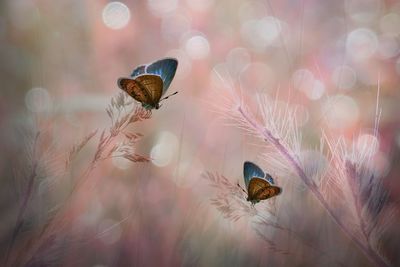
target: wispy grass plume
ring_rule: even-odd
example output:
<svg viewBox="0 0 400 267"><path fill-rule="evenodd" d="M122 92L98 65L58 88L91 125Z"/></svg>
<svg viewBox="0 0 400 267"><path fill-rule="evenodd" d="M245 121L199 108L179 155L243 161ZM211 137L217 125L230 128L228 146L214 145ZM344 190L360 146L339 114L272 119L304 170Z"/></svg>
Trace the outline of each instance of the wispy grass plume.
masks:
<svg viewBox="0 0 400 267"><path fill-rule="evenodd" d="M216 190L216 196L210 199L210 203L221 213L224 218L233 222L243 219L247 220L252 223L252 227L255 232L265 244L269 251L282 255L289 255L297 253L287 248L287 244L280 242L276 242L274 237L278 236L291 237L290 242L302 245L311 253L315 253L319 256L330 256L324 252L304 240L304 238L297 233L293 231L279 220L277 212L277 205L276 198L257 204L258 206L253 205L246 200L247 194L236 184L232 183L230 179L220 174L216 173L207 172L202 175L208 184Z"/></svg>
<svg viewBox="0 0 400 267"><path fill-rule="evenodd" d="M18 235L24 221L24 215L29 206L30 200L35 197L40 198L39 193L36 189L38 184L37 173L37 167L39 164L44 165L48 162L37 162L45 157L32 156L33 161L26 191L23 193L22 202L5 262L6 265L11 266L43 264L42 256L47 255L46 251L54 251L56 245L64 242L58 242L60 238L61 229L64 229L72 223L73 217L70 210L73 209L73 199L88 179L93 170L103 161L115 157L121 157L134 162L148 162L149 158L145 156L138 154L135 149L137 143L143 135L140 133L134 132L128 127L138 122L151 118L151 111L146 110L134 103L126 93L121 92L110 100L111 101L106 111L111 121L111 126L107 129L101 131L96 148L84 171L76 177L73 177L72 186L70 191L60 204L47 211L47 215L38 231L31 233L29 237L17 248L14 244L18 238ZM93 141L99 130L94 130L84 137L71 148L64 161L64 166L67 171L64 174L71 172L74 167L73 161L77 156L90 141ZM39 134L33 144L34 151L39 144L37 141ZM63 175L60 179L67 179L67 175ZM41 177L41 181L45 181L46 177Z"/></svg>
<svg viewBox="0 0 400 267"><path fill-rule="evenodd" d="M243 130L250 135L258 137L264 143L264 153L263 158L274 173L285 174L286 177L298 177L333 220L340 228L358 247L371 262L377 266L391 266L379 249L379 239L395 212L387 206L387 194L382 185L382 178L375 172L373 167L375 147L368 145L360 148L354 140L349 146L342 137L334 142L323 133L320 150L311 151L322 155L323 160L311 160L307 158L301 147L301 134L297 125L296 117L296 110L287 105L263 95L258 95L252 110L247 103L248 98L238 93L232 88L223 92L223 101L218 102L217 112L227 119L234 122L235 126ZM377 139L377 127L380 116L377 112L374 135ZM255 105L257 111L253 111Z"/></svg>
<svg viewBox="0 0 400 267"><path fill-rule="evenodd" d="M219 210L224 217L233 221L237 221L244 216L249 216L251 217L257 215L257 210L252 206L248 204L242 191L237 185L231 183L228 178L222 175L209 172L207 172L202 176L208 181L209 185L217 189L217 196L211 199L211 203Z"/></svg>

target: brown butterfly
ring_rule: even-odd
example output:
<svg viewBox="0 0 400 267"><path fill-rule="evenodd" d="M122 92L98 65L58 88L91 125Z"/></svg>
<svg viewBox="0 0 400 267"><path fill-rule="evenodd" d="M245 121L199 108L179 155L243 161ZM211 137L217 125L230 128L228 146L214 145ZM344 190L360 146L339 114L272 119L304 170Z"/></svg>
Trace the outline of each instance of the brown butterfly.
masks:
<svg viewBox="0 0 400 267"><path fill-rule="evenodd" d="M244 162L244 178L247 190L247 201L250 201L253 205L261 201L275 196L281 193L282 189L279 187L274 185L274 180L270 175L263 172L260 167L253 163L248 161ZM242 190L246 192L243 188Z"/></svg>
<svg viewBox="0 0 400 267"><path fill-rule="evenodd" d="M143 107L149 110L154 109L158 109L160 106L160 102L177 93L177 92L174 93L161 99L167 90L174 77L177 68L178 62L176 59L170 58L165 58L152 63L148 65L142 65L136 68L132 73L130 78L120 78L118 81L118 86L136 100L141 103Z"/></svg>
<svg viewBox="0 0 400 267"><path fill-rule="evenodd" d="M267 199L277 195L281 193L281 188L270 184L269 182L264 179L259 178L257 177L253 177L250 181L248 189L248 194L247 201L249 201L253 203L254 204L259 202L259 201Z"/></svg>

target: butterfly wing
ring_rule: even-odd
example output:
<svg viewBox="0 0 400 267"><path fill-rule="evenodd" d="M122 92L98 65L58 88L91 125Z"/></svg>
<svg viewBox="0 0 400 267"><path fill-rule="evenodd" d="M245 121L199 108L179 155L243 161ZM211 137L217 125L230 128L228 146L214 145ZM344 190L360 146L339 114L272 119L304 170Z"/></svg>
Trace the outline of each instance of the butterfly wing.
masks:
<svg viewBox="0 0 400 267"><path fill-rule="evenodd" d="M119 78L118 83L119 87L126 92L136 100L141 103L149 105L153 107L158 103L161 97L162 88L163 84L161 78L156 75L150 75L147 74L138 76L134 79L128 78Z"/></svg>
<svg viewBox="0 0 400 267"><path fill-rule="evenodd" d="M244 169L243 167L244 173L244 179L246 186L246 188L249 188L249 184L251 179L254 177L264 178L265 176L265 174L260 167L253 163L248 161L247 160L244 164Z"/></svg>
<svg viewBox="0 0 400 267"><path fill-rule="evenodd" d="M250 180L248 188L248 198L251 200L256 199L258 192L262 191L263 190L270 185L265 179L255 177Z"/></svg>
<svg viewBox="0 0 400 267"><path fill-rule="evenodd" d="M163 82L163 86L162 95L166 92L170 85L175 75L177 69L178 63L177 59L171 58L166 58L154 62L148 65L145 70L146 73L152 74L160 76Z"/></svg>
<svg viewBox="0 0 400 267"><path fill-rule="evenodd" d="M150 103L146 103L151 105L154 106L159 102L162 95L163 86L163 82L160 76L154 75L144 74L146 75L141 75L136 77L135 79L147 93L150 97Z"/></svg>
<svg viewBox="0 0 400 267"><path fill-rule="evenodd" d="M150 96L146 90L143 90L142 86L135 80L130 78L120 78L118 81L118 85L120 89L121 89L127 93L132 97L139 102L148 104L151 100Z"/></svg>
<svg viewBox="0 0 400 267"><path fill-rule="evenodd" d="M281 193L281 188L276 186L271 185L267 180L260 178L255 177L253 178L252 178L249 184L248 191L248 196L249 200L264 200L272 197L277 195Z"/></svg>
<svg viewBox="0 0 400 267"><path fill-rule="evenodd" d="M274 180L271 176L271 174L270 176L267 172L265 175L265 179L271 184L273 185L274 184Z"/></svg>
<svg viewBox="0 0 400 267"><path fill-rule="evenodd" d="M133 71L131 75L131 77L135 77L139 75L144 74L145 72L146 65L141 65L139 66L135 69Z"/></svg>
<svg viewBox="0 0 400 267"><path fill-rule="evenodd" d="M260 191L256 194L256 198L259 200L264 200L275 196L281 193L282 189L281 188L276 186L271 185L267 187Z"/></svg>

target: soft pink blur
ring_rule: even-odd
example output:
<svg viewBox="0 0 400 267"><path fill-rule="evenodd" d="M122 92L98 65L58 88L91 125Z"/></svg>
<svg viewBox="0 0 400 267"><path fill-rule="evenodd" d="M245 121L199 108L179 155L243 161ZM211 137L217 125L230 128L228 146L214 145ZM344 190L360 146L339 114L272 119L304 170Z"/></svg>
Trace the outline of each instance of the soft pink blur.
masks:
<svg viewBox="0 0 400 267"><path fill-rule="evenodd" d="M224 218L209 201L216 195L202 176L206 171L217 172L231 179L232 184L243 183L243 162L250 159L263 167L260 157L264 152L253 138L231 125L219 108L234 89L256 113L257 96L265 94L271 98L298 108L296 119L303 137L303 149L318 147L322 130L334 139L343 135L349 142L361 132L371 134L376 117L377 93L380 86L379 107L382 111L379 126L379 150L376 154L376 171L381 175L393 206L399 209L400 189L398 160L400 156L400 56L400 5L395 1L373 0L325 1L319 0L287 1L151 0L112 2L99 0L77 1L12 0L2 3L0 22L2 96L0 100L1 148L0 170L1 174L2 224L0 228L1 250L8 249L27 184L26 174L14 170L28 168L31 160L26 154L33 135L40 130L38 153L47 155L39 159L42 175L35 180L34 190L29 198L23 229L19 232L10 254L10 259L23 258L27 241L40 232L53 208L68 200L68 210L56 214L60 218L58 238L43 255L36 252L37 262L67 266L303 266L334 265L338 262L351 266L369 264L365 258L307 193L300 181L291 175L275 178L284 188L280 198L294 205L280 212L294 227L301 237L289 242L294 247L285 247L291 255L271 252L253 229L252 218L242 218L236 223ZM98 163L72 199L67 198L73 186L83 175L95 153L101 131L110 129L111 123L105 111L112 98L120 91L116 82L119 77L128 77L135 67L165 57L176 57L180 64L169 91L179 93L165 101L159 110L154 110L150 119L129 126L129 130L143 134L135 149L139 154L152 158L149 163L133 163L125 159L112 158ZM400 259L394 252L400 247L400 228L392 225L383 238L385 252L395 265ZM71 148L96 128L99 132L82 150L69 169L63 174L65 159ZM320 258L317 248L331 255ZM267 204L259 203L256 208L262 210ZM277 237L277 245L284 241Z"/></svg>

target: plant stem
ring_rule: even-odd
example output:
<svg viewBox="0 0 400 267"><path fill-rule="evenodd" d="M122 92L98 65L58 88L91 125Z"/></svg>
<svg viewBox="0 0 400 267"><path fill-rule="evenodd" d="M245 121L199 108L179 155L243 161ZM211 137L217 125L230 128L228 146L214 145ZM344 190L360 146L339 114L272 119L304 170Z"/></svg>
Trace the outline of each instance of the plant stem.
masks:
<svg viewBox="0 0 400 267"><path fill-rule="evenodd" d="M264 140L272 143L275 147L286 159L292 166L296 171L301 180L303 181L313 194L314 196L328 213L334 221L351 240L357 244L357 245L369 260L377 266L385 267L389 267L389 266L376 251L372 249L368 242L366 245L359 240L356 236L335 214L321 193L312 181L312 180L308 178L304 171L299 164L289 152L289 150L283 145L281 143L278 138L275 138L271 132L264 127L259 125L255 120L240 107L239 106L238 110L241 115L260 135L264 137Z"/></svg>
<svg viewBox="0 0 400 267"><path fill-rule="evenodd" d="M34 183L34 181L37 175L36 170L37 172L37 166L38 164L36 158L35 159L36 153L35 154L36 150L37 143L40 133L39 131L34 139L32 157L33 159L32 168L29 176L28 183L25 194L24 195L21 206L18 213L15 226L12 234L12 238L9 245L7 249L5 260L5 265L7 265L9 259L10 253L13 247L18 234L24 222L24 215L27 208L28 202L30 198L33 191Z"/></svg>

